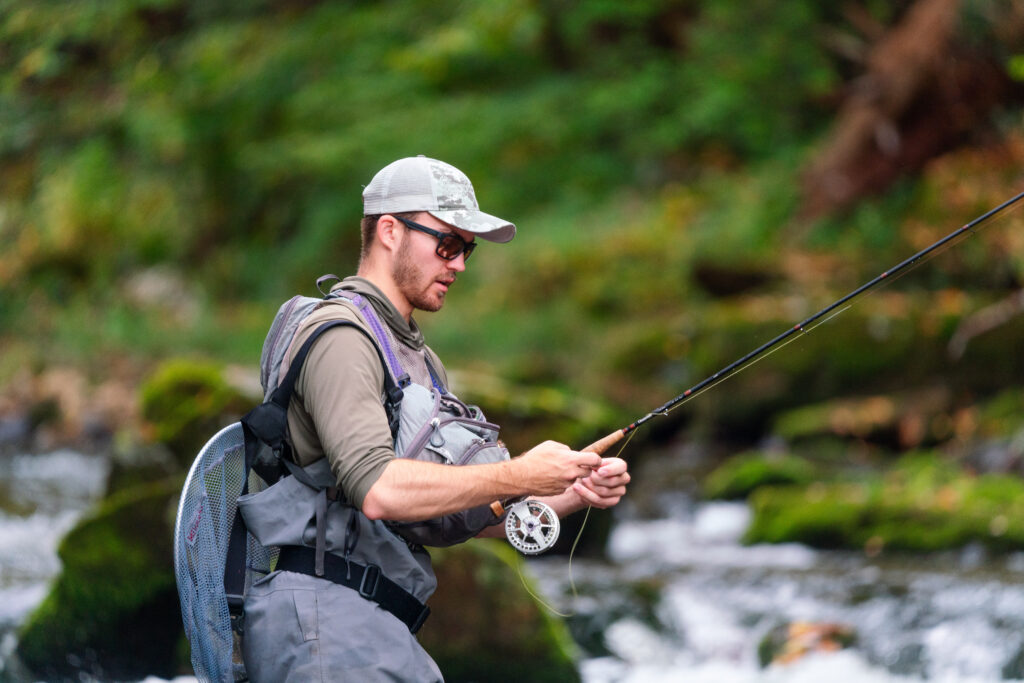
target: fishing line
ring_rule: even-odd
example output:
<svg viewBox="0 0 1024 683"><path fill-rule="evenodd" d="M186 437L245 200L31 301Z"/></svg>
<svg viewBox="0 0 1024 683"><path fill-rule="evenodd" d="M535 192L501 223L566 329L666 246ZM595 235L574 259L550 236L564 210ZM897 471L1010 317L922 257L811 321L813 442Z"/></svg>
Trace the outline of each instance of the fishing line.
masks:
<svg viewBox="0 0 1024 683"><path fill-rule="evenodd" d="M808 332L807 327L881 283L894 281L969 236L976 234L975 229L1019 202L1024 196L1022 192L973 220L872 279L813 315L710 376L641 418L620 430L609 435L597 443L608 445L617 441L654 417L667 415L674 408L738 372L771 349L798 332Z"/></svg>
<svg viewBox="0 0 1024 683"><path fill-rule="evenodd" d="M667 409L661 414L666 416L671 412L706 392L711 390L727 380L745 371L791 344L803 339L805 335L828 322L844 312L852 308L852 304L837 311L825 319L818 322L808 329L802 330L803 334L795 336L738 369L729 375L721 378L714 383L695 393ZM634 431L628 436L633 437Z"/></svg>
<svg viewBox="0 0 1024 683"><path fill-rule="evenodd" d="M571 589L574 601L578 596L576 585L574 579L572 564L576 549L588 521L593 505L588 505L584 516L569 553L568 560L568 570ZM614 457L621 458L626 447L632 439L636 432L629 434L618 450Z"/></svg>
<svg viewBox="0 0 1024 683"><path fill-rule="evenodd" d="M831 304L735 361L629 425L602 438L583 450L601 454L627 436L614 457L621 457L638 427L657 416L666 416L677 408L773 354L852 308L854 300L878 285L894 282L969 237L977 234L976 230L1018 203L1024 196L1021 192L872 279ZM588 507L569 554L569 576L574 600L578 596L572 570L572 560L593 506ZM570 616L557 611L537 596L528 586L520 568L521 560L516 566L523 584L529 594L554 613L564 617Z"/></svg>
<svg viewBox="0 0 1024 683"><path fill-rule="evenodd" d="M568 557L568 572L573 604L577 601L579 596L573 573L573 561L577 548L587 524L593 505L588 505L585 511L584 516L573 542ZM554 614L564 618L575 616L576 612L563 613L553 607L530 588L522 571L523 558L517 553L516 569L524 589L540 604ZM621 445L614 457L622 457L623 452L636 433L630 433Z"/></svg>

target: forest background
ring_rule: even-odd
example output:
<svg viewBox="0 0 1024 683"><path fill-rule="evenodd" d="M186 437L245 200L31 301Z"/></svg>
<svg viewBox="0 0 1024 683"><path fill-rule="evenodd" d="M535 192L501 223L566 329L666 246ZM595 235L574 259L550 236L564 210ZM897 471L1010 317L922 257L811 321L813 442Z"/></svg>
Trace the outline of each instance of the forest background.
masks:
<svg viewBox="0 0 1024 683"><path fill-rule="evenodd" d="M483 209L516 222L520 233L510 245L481 245L439 315L418 315L429 342L453 370L457 389L505 425L505 438L516 452L545 437L580 445L648 411L845 293L1024 188L1024 3L1007 0L749 0L385 2L118 0L55 2L0 0L0 407L7 444L39 451L64 443L132 450L161 440L185 454L232 406L216 392L161 398L160 391L219 373L225 384L252 399L260 346L277 305L295 293L314 294L316 276L355 270L362 188L379 168L399 157L422 154L451 162L472 177ZM793 452L828 469L851 464L885 469L908 451L926 451L966 472L1020 473L1024 424L1023 225L1012 215L833 319L817 332L655 424L632 448L701 443L712 464L749 451ZM869 533L845 537L816 530L803 541L837 545L914 544ZM993 512L984 528L1013 547L1024 543L1023 521L992 527ZM693 482L651 478L650 486L683 486Z"/></svg>

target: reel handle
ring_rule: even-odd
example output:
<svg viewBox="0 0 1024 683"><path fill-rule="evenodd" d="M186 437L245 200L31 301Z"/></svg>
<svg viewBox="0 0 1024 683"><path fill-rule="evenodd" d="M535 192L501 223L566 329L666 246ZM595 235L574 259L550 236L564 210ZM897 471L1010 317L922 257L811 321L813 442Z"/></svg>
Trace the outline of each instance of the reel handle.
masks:
<svg viewBox="0 0 1024 683"><path fill-rule="evenodd" d="M582 449L582 452L591 452L602 456L609 448L623 439L626 434L625 430L619 429L605 436ZM495 517L501 517L505 511L505 504L501 501L495 501L490 504L490 508Z"/></svg>

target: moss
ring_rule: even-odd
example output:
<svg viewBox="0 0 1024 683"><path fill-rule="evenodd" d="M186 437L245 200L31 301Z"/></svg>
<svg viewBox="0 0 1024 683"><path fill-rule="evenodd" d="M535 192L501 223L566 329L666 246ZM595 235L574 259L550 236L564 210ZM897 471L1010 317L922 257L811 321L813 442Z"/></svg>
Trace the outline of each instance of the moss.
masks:
<svg viewBox="0 0 1024 683"><path fill-rule="evenodd" d="M128 490L105 501L93 515L79 523L65 538L58 551L64 569L46 598L26 622L19 637L18 655L27 668L48 679L79 675L82 670L101 679L142 678L149 674L169 676L176 672L178 659L175 647L182 629L171 554L173 504L182 484L178 477Z"/></svg>
<svg viewBox="0 0 1024 683"><path fill-rule="evenodd" d="M560 681L579 680L572 654L573 645L565 624L542 608L529 592L538 593L528 578L515 569L521 560L510 547L499 541L475 541L456 547L432 550L439 588L430 601L432 615L420 633L420 642L437 662L448 681L497 681L501 680Z"/></svg>
<svg viewBox="0 0 1024 683"><path fill-rule="evenodd" d="M820 548L838 548L852 546L861 526L860 518L865 505L843 499L842 493L834 487L815 486L810 489L793 487L763 488L753 493L750 499L754 517L744 539L748 543L765 542L772 543L797 542Z"/></svg>
<svg viewBox="0 0 1024 683"><path fill-rule="evenodd" d="M140 392L143 417L152 425L155 439L168 445L183 466L187 466L207 439L221 427L235 419L252 407L252 401L228 383L220 366L212 363L185 359L173 359L161 364L141 387Z"/></svg>
<svg viewBox="0 0 1024 683"><path fill-rule="evenodd" d="M999 553L1024 550L1024 482L1015 477L999 475L971 476L932 454L914 454L902 460L884 476L874 475L858 482L815 483L805 487L790 486L758 489L750 498L754 516L745 538L747 542L799 542L822 548L850 548L876 552L882 549L910 551L933 551L958 548L975 541Z"/></svg>
<svg viewBox="0 0 1024 683"><path fill-rule="evenodd" d="M711 499L744 499L761 486L792 484L808 484L814 476L814 467L804 459L790 455L751 452L732 457L708 475L702 486L704 497Z"/></svg>
<svg viewBox="0 0 1024 683"><path fill-rule="evenodd" d="M981 434L993 436L1004 435L1011 435L1024 427L1024 391L1015 388L1004 391L981 405L978 416L979 430Z"/></svg>

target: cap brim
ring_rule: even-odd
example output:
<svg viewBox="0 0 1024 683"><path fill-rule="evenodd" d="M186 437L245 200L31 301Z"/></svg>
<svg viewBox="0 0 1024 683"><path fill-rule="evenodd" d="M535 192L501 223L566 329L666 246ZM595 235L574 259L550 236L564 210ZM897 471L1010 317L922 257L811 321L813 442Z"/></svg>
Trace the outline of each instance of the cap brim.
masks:
<svg viewBox="0 0 1024 683"><path fill-rule="evenodd" d="M515 225L497 217L477 210L459 209L455 210L427 210L426 212L438 219L465 231L473 233L488 241L499 243L505 243L511 241L517 232Z"/></svg>

